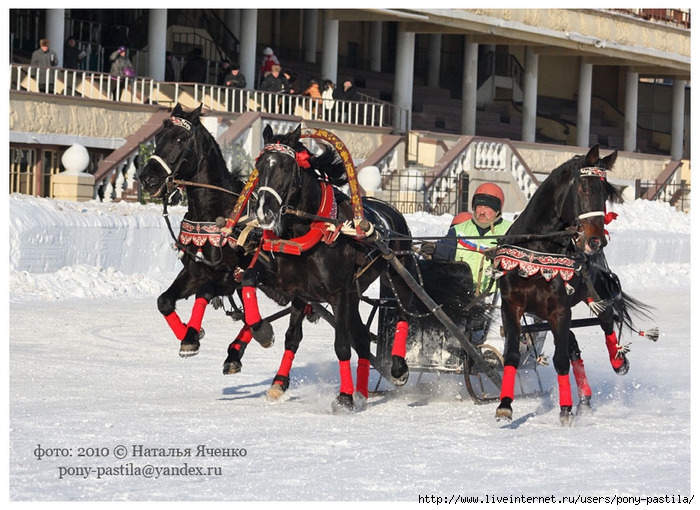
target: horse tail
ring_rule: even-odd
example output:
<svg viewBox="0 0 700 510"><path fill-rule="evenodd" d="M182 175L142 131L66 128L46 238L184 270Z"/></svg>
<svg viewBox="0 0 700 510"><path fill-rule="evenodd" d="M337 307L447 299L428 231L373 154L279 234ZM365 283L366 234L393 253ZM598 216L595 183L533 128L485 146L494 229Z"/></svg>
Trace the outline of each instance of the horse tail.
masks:
<svg viewBox="0 0 700 510"><path fill-rule="evenodd" d="M633 316L653 320L651 307L647 305L623 291L619 279L616 274L609 270L605 270L600 273L597 287L604 291L606 295L612 302L611 304L614 315L614 321L617 325L620 334L622 334L622 330L626 329L654 341L658 340L659 333L658 328L654 328L644 331L638 330L634 322Z"/></svg>

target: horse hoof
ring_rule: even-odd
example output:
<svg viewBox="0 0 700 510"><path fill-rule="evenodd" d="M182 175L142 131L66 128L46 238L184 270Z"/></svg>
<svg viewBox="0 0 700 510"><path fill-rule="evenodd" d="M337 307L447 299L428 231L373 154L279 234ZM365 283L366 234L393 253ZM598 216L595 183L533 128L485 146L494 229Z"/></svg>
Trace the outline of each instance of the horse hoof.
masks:
<svg viewBox="0 0 700 510"><path fill-rule="evenodd" d="M285 390L281 384L273 383L266 393L266 397L268 401L277 401L285 395Z"/></svg>
<svg viewBox="0 0 700 510"><path fill-rule="evenodd" d="M513 413L511 405L511 399L506 397L502 400L497 409L495 416L497 421L512 421Z"/></svg>
<svg viewBox="0 0 700 510"><path fill-rule="evenodd" d="M179 353L180 357L191 357L199 353L200 343L198 339L191 339L185 338L180 344L180 348Z"/></svg>
<svg viewBox="0 0 700 510"><path fill-rule="evenodd" d="M230 375L235 374L241 372L242 368L242 363L237 360L232 361L228 361L224 362L223 369L223 375Z"/></svg>
<svg viewBox="0 0 700 510"><path fill-rule="evenodd" d="M628 373L630 366L629 360L626 356L622 356L623 362L621 366L617 368L613 366L613 368L616 374L622 376Z"/></svg>
<svg viewBox="0 0 700 510"><path fill-rule="evenodd" d="M408 366L404 358L397 355L392 355L392 366L391 371L392 381L395 386L401 386L405 385L410 375Z"/></svg>
<svg viewBox="0 0 700 510"><path fill-rule="evenodd" d="M582 396L578 404L577 403L576 415L582 415L589 414L592 410L591 403L590 405L591 396Z"/></svg>
<svg viewBox="0 0 700 510"><path fill-rule="evenodd" d="M349 394L345 393L340 393L332 403L332 414L345 414L352 413L354 409L354 405L353 396Z"/></svg>
<svg viewBox="0 0 700 510"><path fill-rule="evenodd" d="M360 393L356 391L353 395L354 405L355 411L360 412L366 410L367 406L367 397Z"/></svg>
<svg viewBox="0 0 700 510"><path fill-rule="evenodd" d="M263 348L267 348L271 347L274 343L275 338L274 335L274 331L271 325L268 321L262 321L258 324L257 324L251 328L253 337Z"/></svg>
<svg viewBox="0 0 700 510"><path fill-rule="evenodd" d="M571 426L573 423L574 417L571 406L561 406L560 411L560 424L563 426Z"/></svg>

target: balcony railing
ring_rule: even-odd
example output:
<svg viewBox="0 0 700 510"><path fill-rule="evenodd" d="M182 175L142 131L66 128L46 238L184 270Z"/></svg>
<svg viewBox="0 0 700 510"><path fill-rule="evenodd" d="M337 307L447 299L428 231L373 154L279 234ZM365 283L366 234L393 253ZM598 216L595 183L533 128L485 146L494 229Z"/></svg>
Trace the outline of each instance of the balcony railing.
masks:
<svg viewBox="0 0 700 510"><path fill-rule="evenodd" d="M251 111L265 112L299 116L308 121L324 121L364 127L393 127L395 106L384 101L351 101L335 100L327 102L306 96L274 93L197 83L163 82L146 77L116 79L108 74L94 71L36 67L14 64L10 68L10 86L12 90L100 100L164 106L170 107L178 103L187 108L196 108L201 104L210 110L234 113L243 113Z"/></svg>

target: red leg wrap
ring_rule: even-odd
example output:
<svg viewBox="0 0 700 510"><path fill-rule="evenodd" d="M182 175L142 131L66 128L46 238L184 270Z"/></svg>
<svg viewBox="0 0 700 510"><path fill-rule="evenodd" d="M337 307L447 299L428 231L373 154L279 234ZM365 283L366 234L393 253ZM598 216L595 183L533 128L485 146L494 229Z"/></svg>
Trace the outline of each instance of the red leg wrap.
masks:
<svg viewBox="0 0 700 510"><path fill-rule="evenodd" d="M558 375L559 397L560 406L573 406L571 391L569 374L566 375Z"/></svg>
<svg viewBox="0 0 700 510"><path fill-rule="evenodd" d="M354 388L351 369L349 360L344 361L339 361L340 375L340 392L345 393L351 395L354 393Z"/></svg>
<svg viewBox="0 0 700 510"><path fill-rule="evenodd" d="M357 374L356 390L360 393L366 398L368 398L369 375L370 373L370 363L368 359L360 358L358 362L356 374Z"/></svg>
<svg viewBox="0 0 700 510"><path fill-rule="evenodd" d="M579 397L588 397L592 396L592 392L587 380L587 377L585 371L583 359L579 359L571 362L576 383L578 389L578 393Z"/></svg>
<svg viewBox="0 0 700 510"><path fill-rule="evenodd" d="M242 287L242 299L244 308L245 320L246 324L253 325L261 321L261 316L259 311L256 293L256 287L248 286Z"/></svg>
<svg viewBox="0 0 700 510"><path fill-rule="evenodd" d="M229 346L240 350L241 346L241 343L246 344L250 343L253 337L251 329L249 325L244 325L238 334L234 342Z"/></svg>
<svg viewBox="0 0 700 510"><path fill-rule="evenodd" d="M605 335L606 346L608 350L609 354L610 362L612 366L615 370L619 369L624 363L624 357L618 357L618 350L617 345L618 343L616 334L614 331L609 335Z"/></svg>
<svg viewBox="0 0 700 510"><path fill-rule="evenodd" d="M177 313L175 311L164 317L167 323L175 335L178 340L183 340L185 336L187 330L187 326L183 323Z"/></svg>
<svg viewBox="0 0 700 510"><path fill-rule="evenodd" d="M409 324L405 321L398 321L396 325L395 334L394 340L392 348L392 355L396 355L405 358L406 350L406 342L408 334L409 328Z"/></svg>
<svg viewBox="0 0 700 510"><path fill-rule="evenodd" d="M502 381L502 386L500 396L500 400L507 397L514 401L514 390L516 374L516 367L515 367L509 365L504 367Z"/></svg>
<svg viewBox="0 0 700 510"><path fill-rule="evenodd" d="M280 366L276 375L280 376L289 377L290 372L291 368L295 355L291 350L285 350Z"/></svg>
<svg viewBox="0 0 700 510"><path fill-rule="evenodd" d="M197 331L200 331L203 317L208 301L204 298L197 298L194 303L190 319L187 326L193 328Z"/></svg>

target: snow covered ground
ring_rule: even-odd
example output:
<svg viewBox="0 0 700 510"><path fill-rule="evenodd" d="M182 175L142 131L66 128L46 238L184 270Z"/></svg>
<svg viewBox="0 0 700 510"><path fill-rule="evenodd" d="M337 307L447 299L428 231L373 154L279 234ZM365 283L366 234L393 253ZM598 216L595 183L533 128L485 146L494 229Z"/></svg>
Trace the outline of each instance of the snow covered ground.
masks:
<svg viewBox="0 0 700 510"><path fill-rule="evenodd" d="M178 344L156 308L156 297L176 276L179 266L159 207L128 204L73 203L15 195L9 196L9 499L13 501L404 501L416 504L472 498L482 503L522 503L527 496L562 498L591 497L615 498L610 502L632 504L646 497L691 497L691 422L690 331L691 325L690 218L663 204L638 201L614 208L620 217L608 226L612 240L605 253L628 293L654 307L655 323L639 321L639 328L660 327L659 342L627 337L632 343L630 372L623 378L612 373L599 328L577 330L594 396L594 413L569 428L559 427L554 368L540 369L547 394L514 402L515 418L510 425L494 421L495 404L476 405L467 394L461 374L413 374L405 387L398 389L381 380L378 388L388 390L370 398L367 410L345 416L332 415L329 408L338 388L338 372L331 339L334 330L324 323L308 326L292 372L291 386L283 402L270 403L264 397L282 356L285 320L274 322L278 342L267 350L254 343L246 350L242 373L226 377L220 372L227 346L241 327L219 310L208 310L204 320L205 337L199 355L186 360L178 357ZM452 217L408 216L415 237L444 234ZM280 309L260 296L262 313L266 315ZM187 318L191 300L178 305L182 316ZM174 224L183 210L170 211ZM370 388L380 379L373 370ZM586 309L576 309L577 316L587 316Z"/></svg>

